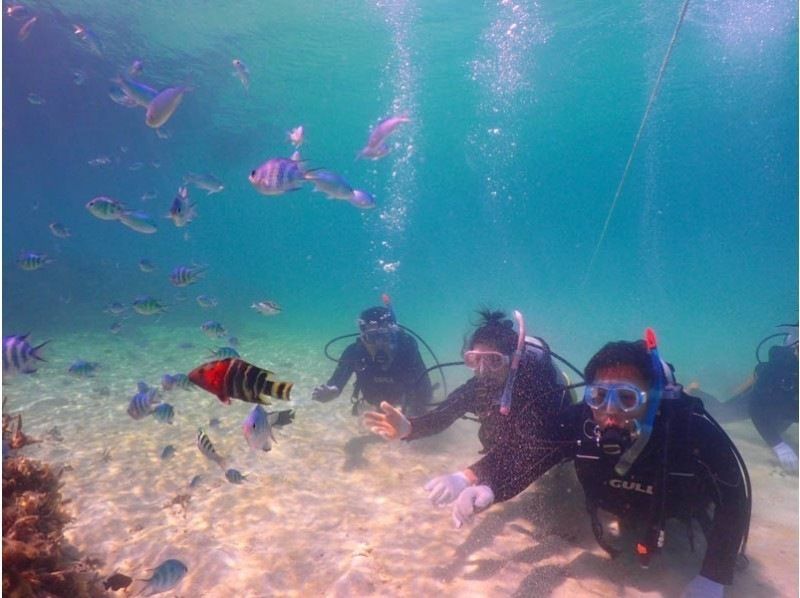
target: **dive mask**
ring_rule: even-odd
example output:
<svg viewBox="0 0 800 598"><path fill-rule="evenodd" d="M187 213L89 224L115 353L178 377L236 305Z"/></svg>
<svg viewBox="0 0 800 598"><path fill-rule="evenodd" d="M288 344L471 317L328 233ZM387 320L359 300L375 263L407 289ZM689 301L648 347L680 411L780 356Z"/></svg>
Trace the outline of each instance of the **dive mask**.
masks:
<svg viewBox="0 0 800 598"><path fill-rule="evenodd" d="M583 401L591 408L595 410L606 407L612 404L618 409L627 413L635 410L647 402L647 393L631 383L598 383L585 386Z"/></svg>

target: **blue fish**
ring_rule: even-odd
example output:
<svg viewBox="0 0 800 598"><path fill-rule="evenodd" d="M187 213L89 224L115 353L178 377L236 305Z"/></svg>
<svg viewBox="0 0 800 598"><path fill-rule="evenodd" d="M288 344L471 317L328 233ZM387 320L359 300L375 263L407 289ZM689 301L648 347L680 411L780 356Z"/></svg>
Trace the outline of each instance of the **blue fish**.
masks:
<svg viewBox="0 0 800 598"><path fill-rule="evenodd" d="M175 388L179 388L183 390L191 390L194 386L194 385L185 374L178 373L173 375L165 374L162 378L161 382L163 390L167 391L172 390Z"/></svg>
<svg viewBox="0 0 800 598"><path fill-rule="evenodd" d="M234 348L225 346L227 347L220 347L216 349L211 351L211 356L218 358L216 359L235 358L240 358L240 355Z"/></svg>
<svg viewBox="0 0 800 598"><path fill-rule="evenodd" d="M236 469L230 468L225 471L225 476L227 480L231 483L235 484L239 484L243 482L246 478L246 476L242 474Z"/></svg>
<svg viewBox="0 0 800 598"><path fill-rule="evenodd" d="M170 275L170 280L173 285L177 287L185 287L195 283L202 278L206 268L205 266L194 266L190 267L186 266L177 266L172 271Z"/></svg>
<svg viewBox="0 0 800 598"><path fill-rule="evenodd" d="M133 301L133 308L138 314L148 316L162 313L166 311L166 307L157 300L149 296L142 296L144 297L139 297Z"/></svg>
<svg viewBox="0 0 800 598"><path fill-rule="evenodd" d="M167 445L162 451L160 455L160 459L165 460L170 459L176 452L176 448L172 445Z"/></svg>
<svg viewBox="0 0 800 598"><path fill-rule="evenodd" d="M146 383L140 381L137 385L138 392L130 401L127 412L133 419L138 420L150 415L154 410L153 405L159 403L158 392L155 388L149 388Z"/></svg>
<svg viewBox="0 0 800 598"><path fill-rule="evenodd" d="M2 367L3 375L10 375L18 373L23 373L28 374L36 371L36 361L45 361L38 352L43 347L51 341L46 341L36 346L31 346L27 340L29 333L22 335L12 335L3 337L3 344Z"/></svg>
<svg viewBox="0 0 800 598"><path fill-rule="evenodd" d="M205 321L201 326L201 330L208 336L212 338L218 338L226 335L226 330L219 322L215 321Z"/></svg>
<svg viewBox="0 0 800 598"><path fill-rule="evenodd" d="M53 259L42 253L30 252L23 252L16 261L21 270L30 271L38 270L48 264L53 262Z"/></svg>
<svg viewBox="0 0 800 598"><path fill-rule="evenodd" d="M153 415L156 420L163 423L169 424L173 424L174 414L174 410L173 406L167 403L162 403L156 407L153 411Z"/></svg>
<svg viewBox="0 0 800 598"><path fill-rule="evenodd" d="M90 362L80 359L78 359L69 366L68 371L72 375L80 377L88 377L93 376L94 372L98 369L100 364L96 362Z"/></svg>
<svg viewBox="0 0 800 598"><path fill-rule="evenodd" d="M170 590L178 584L188 571L187 565L176 559L168 559L155 568L151 577L145 580L147 584L142 590L142 592L148 591L144 596L150 596Z"/></svg>
<svg viewBox="0 0 800 598"><path fill-rule="evenodd" d="M178 193L173 200L167 217L173 220L176 227L185 227L197 217L196 204L190 202L187 188L183 186L179 188Z"/></svg>

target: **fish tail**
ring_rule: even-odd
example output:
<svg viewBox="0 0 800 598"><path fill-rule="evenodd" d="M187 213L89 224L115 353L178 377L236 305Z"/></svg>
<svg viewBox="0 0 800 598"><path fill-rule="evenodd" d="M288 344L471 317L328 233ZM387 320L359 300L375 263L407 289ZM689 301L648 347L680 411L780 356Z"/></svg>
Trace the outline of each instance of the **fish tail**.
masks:
<svg viewBox="0 0 800 598"><path fill-rule="evenodd" d="M269 402L265 402L265 397L271 397L276 399L289 401L291 399L290 394L293 387L293 383L284 381L280 381L268 380L266 385L259 397L260 401L265 404L270 404Z"/></svg>
<svg viewBox="0 0 800 598"><path fill-rule="evenodd" d="M31 356L40 361L46 362L46 360L38 354L38 351L46 345L51 342L52 339L48 339L48 340L32 348L31 352Z"/></svg>

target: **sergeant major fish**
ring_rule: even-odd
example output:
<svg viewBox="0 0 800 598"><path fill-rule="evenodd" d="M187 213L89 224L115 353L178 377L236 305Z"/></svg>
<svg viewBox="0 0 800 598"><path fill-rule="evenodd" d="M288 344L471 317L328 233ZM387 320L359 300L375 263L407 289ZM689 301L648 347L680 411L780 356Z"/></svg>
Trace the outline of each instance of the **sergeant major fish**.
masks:
<svg viewBox="0 0 800 598"><path fill-rule="evenodd" d="M17 260L17 264L22 270L29 271L33 271L41 269L46 265L52 263L54 260L46 255L46 254L34 252L22 252Z"/></svg>
<svg viewBox="0 0 800 598"><path fill-rule="evenodd" d="M134 300L132 305L134 310L141 315L149 316L159 314L166 311L166 307L157 300L149 296L142 296Z"/></svg>
<svg viewBox="0 0 800 598"><path fill-rule="evenodd" d="M268 316L275 315L279 314L282 310L279 304L273 301L267 300L255 302L250 307L263 315Z"/></svg>
<svg viewBox="0 0 800 598"><path fill-rule="evenodd" d="M233 358L239 358L240 356L238 352L234 348L225 346L227 347L220 347L211 351L211 356L218 359Z"/></svg>
<svg viewBox="0 0 800 598"><path fill-rule="evenodd" d="M231 397L250 403L271 404L270 397L282 400L290 400L290 395L293 384L289 382L275 380L273 372L263 369L237 358L230 358L208 362L194 369L188 375L190 380L199 387L215 395L225 404L230 404Z"/></svg>
<svg viewBox="0 0 800 598"><path fill-rule="evenodd" d="M223 470L224 468L225 459L217 452L209 438L202 428L198 428L197 439L197 445L199 450L205 457L218 464Z"/></svg>
<svg viewBox="0 0 800 598"><path fill-rule="evenodd" d="M173 423L174 415L174 410L173 406L168 403L160 403L153 411L153 415L156 420L162 423L171 424Z"/></svg>
<svg viewBox="0 0 800 598"><path fill-rule="evenodd" d="M191 390L194 385L185 374L179 373L173 374L175 375L164 374L161 381L162 389L166 391L169 391L175 388L179 388L183 390Z"/></svg>
<svg viewBox="0 0 800 598"><path fill-rule="evenodd" d="M188 571L187 565L176 559L168 559L159 565L154 569L153 574L149 579L143 580L147 582L146 586L141 590L140 595L146 591L146 596L150 596L164 592L173 588L179 583Z"/></svg>
<svg viewBox="0 0 800 598"><path fill-rule="evenodd" d="M89 362L85 360L78 359L69 366L68 371L71 374L78 377L89 377L93 376L94 372L99 368L100 364L96 362Z"/></svg>
<svg viewBox="0 0 800 598"><path fill-rule="evenodd" d="M125 209L124 205L116 199L104 196L99 196L90 200L85 206L90 213L97 218L103 220L118 220Z"/></svg>
<svg viewBox="0 0 800 598"><path fill-rule="evenodd" d="M235 484L239 484L246 480L247 476L242 474L237 469L230 468L225 471L225 476L227 480L231 483Z"/></svg>
<svg viewBox="0 0 800 598"><path fill-rule="evenodd" d="M188 190L184 185L178 189L177 195L174 198L167 217L171 219L176 227L185 227L197 217L196 204L192 203L189 198Z"/></svg>
<svg viewBox="0 0 800 598"><path fill-rule="evenodd" d="M170 282L177 287L185 287L195 283L202 278L204 273L207 268L204 266L176 266L170 274Z"/></svg>
<svg viewBox="0 0 800 598"><path fill-rule="evenodd" d="M148 387L145 382L139 382L137 385L138 392L130 400L127 412L134 420L139 420L151 414L154 409L154 404L160 403L157 389Z"/></svg>
<svg viewBox="0 0 800 598"><path fill-rule="evenodd" d="M3 337L3 343L2 366L3 375L11 375L19 373L29 374L38 371L35 366L37 361L45 361L39 353L40 349L50 342L49 340L42 343L34 347L28 341L29 333L22 335L11 335Z"/></svg>
<svg viewBox="0 0 800 598"><path fill-rule="evenodd" d="M211 338L218 338L226 335L228 333L223 326L219 322L211 320L204 322L201 326L201 331Z"/></svg>

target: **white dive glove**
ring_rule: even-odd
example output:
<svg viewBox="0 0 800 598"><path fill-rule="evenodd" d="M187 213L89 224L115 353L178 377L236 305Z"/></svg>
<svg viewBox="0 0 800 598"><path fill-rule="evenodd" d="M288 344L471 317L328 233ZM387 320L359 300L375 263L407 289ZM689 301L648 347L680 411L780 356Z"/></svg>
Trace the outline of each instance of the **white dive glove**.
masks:
<svg viewBox="0 0 800 598"><path fill-rule="evenodd" d="M783 469L789 473L798 473L798 457L790 446L783 442L781 442L772 448L778 458Z"/></svg>
<svg viewBox="0 0 800 598"><path fill-rule="evenodd" d="M379 406L383 413L370 411L364 413L363 418L364 424L374 433L381 436L387 440L393 440L405 438L411 433L412 426L410 422L401 411L384 400Z"/></svg>
<svg viewBox="0 0 800 598"><path fill-rule="evenodd" d="M724 592L724 586L701 575L697 575L687 586L681 596L681 598L723 598Z"/></svg>
<svg viewBox="0 0 800 598"><path fill-rule="evenodd" d="M489 507L494 501L495 497L491 488L485 484L468 487L461 492L456 500L452 510L452 516L453 522L456 528L460 528L464 523L470 522L475 514Z"/></svg>
<svg viewBox="0 0 800 598"><path fill-rule="evenodd" d="M427 483L424 488L429 494L429 498L435 506L443 506L450 503L456 499L462 491L473 484L463 472L459 471L454 473L440 476L434 478Z"/></svg>
<svg viewBox="0 0 800 598"><path fill-rule="evenodd" d="M314 388L311 396L313 401L326 402L335 398L340 394L340 389L334 385L328 385L322 384Z"/></svg>

